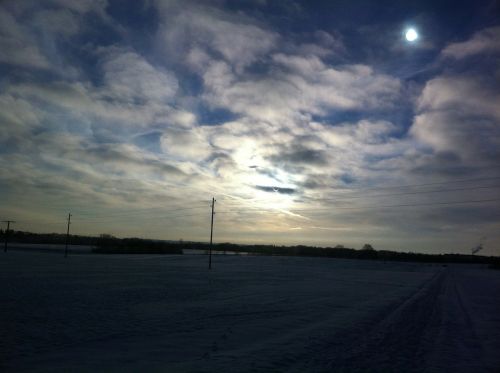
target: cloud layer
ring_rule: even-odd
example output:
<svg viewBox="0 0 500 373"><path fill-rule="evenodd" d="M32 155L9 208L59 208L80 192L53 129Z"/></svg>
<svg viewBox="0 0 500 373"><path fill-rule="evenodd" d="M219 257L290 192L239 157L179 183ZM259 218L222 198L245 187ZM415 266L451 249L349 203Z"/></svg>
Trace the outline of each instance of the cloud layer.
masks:
<svg viewBox="0 0 500 373"><path fill-rule="evenodd" d="M368 58L358 58L340 31L315 29L300 33L285 32L261 14L226 8L217 2L152 2L134 9L151 27L140 26L118 17L106 1L50 1L18 3L6 1L0 7L0 68L6 73L0 84L0 151L4 165L0 174L0 190L8 199L1 212L22 221L24 229L57 230L66 211L75 213L75 229L83 233L108 233L175 239L205 240L209 201L214 194L218 200L217 229L219 240L361 246L367 240L382 248L428 250L473 244L476 236L491 236L492 242L500 242L494 227L498 223L497 204L473 201L499 199L494 177L499 177L500 113L498 26L475 31L465 40L446 43L427 63L433 63L433 71L423 79L405 79L376 68ZM393 43L387 43L387 53L393 52ZM462 232L451 239L450 231ZM403 185L407 188L384 188Z"/></svg>

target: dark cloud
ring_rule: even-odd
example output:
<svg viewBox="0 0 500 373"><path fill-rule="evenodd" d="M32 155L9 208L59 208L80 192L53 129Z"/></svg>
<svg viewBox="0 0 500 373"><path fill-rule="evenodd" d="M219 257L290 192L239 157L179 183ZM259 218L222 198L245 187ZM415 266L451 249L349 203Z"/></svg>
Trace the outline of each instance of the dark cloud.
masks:
<svg viewBox="0 0 500 373"><path fill-rule="evenodd" d="M137 135L134 139L134 144L143 148L150 151L157 152L161 152L161 145L160 141L162 133L159 131L153 131L151 132Z"/></svg>
<svg viewBox="0 0 500 373"><path fill-rule="evenodd" d="M267 192L274 193L284 194L288 195L296 193L296 190L292 188L286 188L274 186L263 186L257 185L256 184L255 189Z"/></svg>
<svg viewBox="0 0 500 373"><path fill-rule="evenodd" d="M307 189L313 189L311 190L324 188L326 185L326 181L325 183L324 177L313 177L309 176L306 180L299 183L298 183L302 188Z"/></svg>
<svg viewBox="0 0 500 373"><path fill-rule="evenodd" d="M226 172L230 172L237 168L237 164L232 157L228 154L220 152L213 152L210 156L206 158L204 162L210 164L214 171L220 174L220 171L223 170Z"/></svg>
<svg viewBox="0 0 500 373"><path fill-rule="evenodd" d="M97 146L90 146L80 152L97 159L101 162L106 162L120 165L126 168L128 166L138 166L138 167L150 170L157 170L163 173L180 176L186 176L186 174L177 167L163 161L142 155L137 149L129 146L123 146L115 144L101 144Z"/></svg>
<svg viewBox="0 0 500 373"><path fill-rule="evenodd" d="M437 175L460 176L473 173L474 167L465 165L459 155L451 151L439 151L434 153L422 156L419 160L417 166L411 168L409 172L426 175Z"/></svg>
<svg viewBox="0 0 500 373"><path fill-rule="evenodd" d="M312 149L299 145L291 147L278 154L273 155L269 157L269 160L277 164L288 163L292 164L307 165L326 165L328 162L327 156L325 151Z"/></svg>
<svg viewBox="0 0 500 373"><path fill-rule="evenodd" d="M208 162L212 162L218 160L222 161L226 161L233 162L231 156L225 153L217 152L213 152L210 156L206 158L207 163Z"/></svg>
<svg viewBox="0 0 500 373"><path fill-rule="evenodd" d="M494 204L484 205L480 207L472 205L468 206L452 207L445 209L434 209L423 214L423 218L429 222L444 224L453 224L465 226L472 226L478 224L497 224L500 220L500 207L497 202L496 207Z"/></svg>

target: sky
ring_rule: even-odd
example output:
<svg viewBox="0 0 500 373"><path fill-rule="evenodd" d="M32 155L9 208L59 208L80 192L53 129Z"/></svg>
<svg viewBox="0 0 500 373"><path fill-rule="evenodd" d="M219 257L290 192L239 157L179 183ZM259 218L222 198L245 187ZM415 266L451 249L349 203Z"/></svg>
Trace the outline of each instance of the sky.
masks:
<svg viewBox="0 0 500 373"><path fill-rule="evenodd" d="M484 242L484 255L500 255L500 1L327 1L257 0L223 1L5 0L0 3L0 218L14 220L13 230L65 233L67 217L71 212L71 233L207 242L210 235L211 201L215 197L214 242L361 247L367 242L377 249L434 253L470 253L470 248ZM419 37L410 43L404 36L409 27L417 31Z"/></svg>

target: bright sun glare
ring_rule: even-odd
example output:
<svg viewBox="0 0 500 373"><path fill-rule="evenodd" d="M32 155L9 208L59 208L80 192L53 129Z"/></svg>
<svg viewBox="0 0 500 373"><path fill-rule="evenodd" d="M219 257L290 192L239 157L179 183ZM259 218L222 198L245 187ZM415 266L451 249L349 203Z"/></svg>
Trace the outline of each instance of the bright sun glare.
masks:
<svg viewBox="0 0 500 373"><path fill-rule="evenodd" d="M418 37L418 34L416 30L412 28L411 28L407 30L405 34L406 40L411 42L415 41Z"/></svg>

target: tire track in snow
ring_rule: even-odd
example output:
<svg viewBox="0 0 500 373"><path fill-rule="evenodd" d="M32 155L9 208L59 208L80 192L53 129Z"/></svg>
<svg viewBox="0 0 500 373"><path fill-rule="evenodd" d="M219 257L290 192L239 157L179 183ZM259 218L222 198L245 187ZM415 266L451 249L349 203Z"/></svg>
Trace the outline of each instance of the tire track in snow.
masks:
<svg viewBox="0 0 500 373"><path fill-rule="evenodd" d="M440 272L412 295L383 316L364 323L365 327L349 331L335 336L334 340L317 342L310 345L305 355L290 362L290 371L380 372L440 372L444 371L463 372L495 372L500 371L493 363L485 363L482 341L478 335L471 308L470 292L461 291L466 280L462 270L451 267Z"/></svg>
<svg viewBox="0 0 500 373"><path fill-rule="evenodd" d="M437 301L436 307L437 313L432 327L434 328L434 338L427 349L426 368L430 371L435 371L450 370L456 372L488 372L488 370L483 364L483 354L481 341L476 333L476 329L464 298L459 289L460 274L452 268L447 270L447 275L442 287L442 291Z"/></svg>
<svg viewBox="0 0 500 373"><path fill-rule="evenodd" d="M446 274L440 271L409 297L399 303L385 309L378 317L367 322L365 329L357 330L355 335L348 333L337 353L329 361L326 370L341 371L380 371L389 372L393 371L418 372L423 371L422 360L421 342L427 329L431 316L434 311L434 306Z"/></svg>

